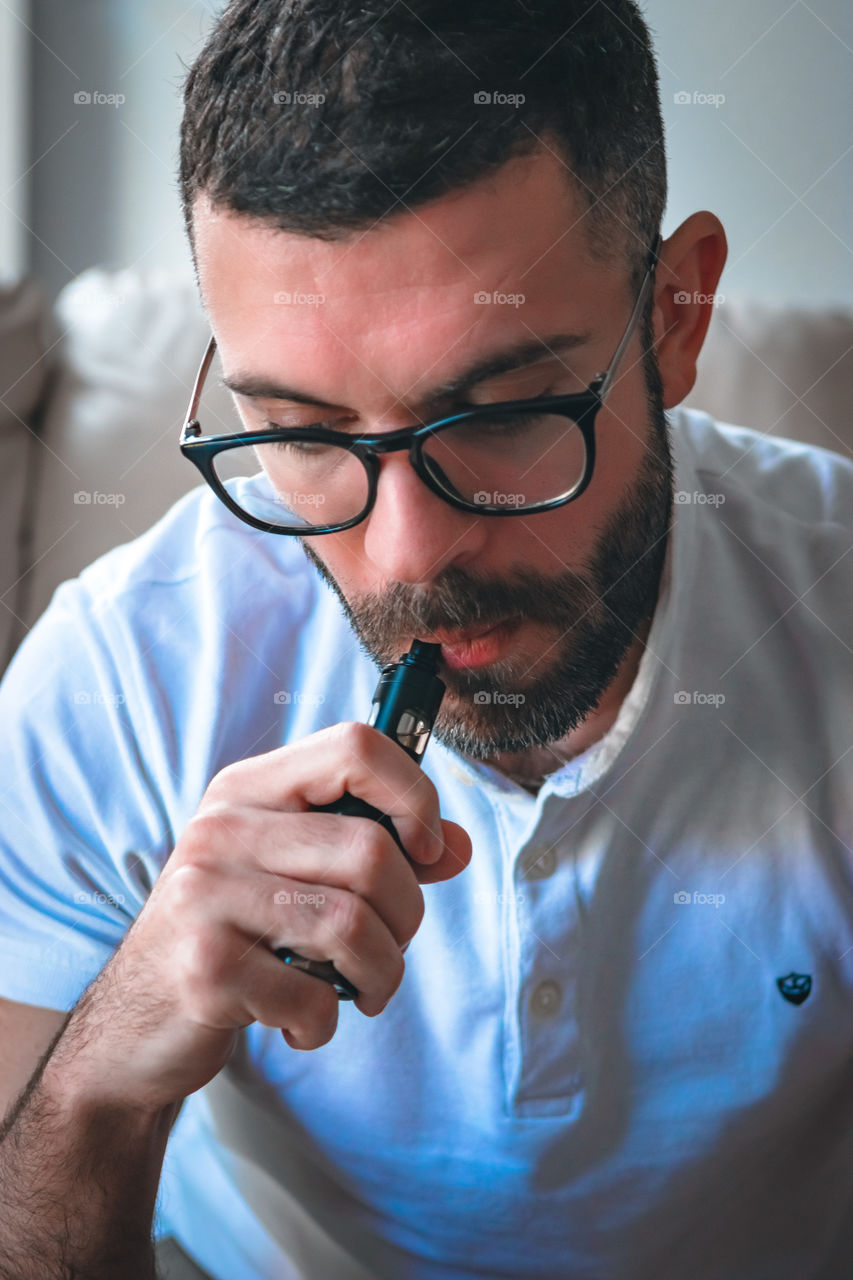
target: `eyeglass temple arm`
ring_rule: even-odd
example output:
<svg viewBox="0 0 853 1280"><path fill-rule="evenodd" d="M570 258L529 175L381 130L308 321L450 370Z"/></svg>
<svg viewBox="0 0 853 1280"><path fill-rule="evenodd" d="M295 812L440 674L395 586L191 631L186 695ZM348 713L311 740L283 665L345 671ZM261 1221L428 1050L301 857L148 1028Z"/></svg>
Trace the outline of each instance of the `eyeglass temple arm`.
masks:
<svg viewBox="0 0 853 1280"><path fill-rule="evenodd" d="M645 304L652 281L653 272L659 260L660 249L662 244L662 236L658 233L648 256L646 273L627 326L607 370L596 375L595 383L600 382L596 389L600 400L604 400L625 350L631 339L637 321Z"/></svg>
<svg viewBox="0 0 853 1280"><path fill-rule="evenodd" d="M197 373L189 405L183 425L181 435L182 440L186 435L191 423L195 421L202 390L216 349L216 342L215 337L211 336Z"/></svg>

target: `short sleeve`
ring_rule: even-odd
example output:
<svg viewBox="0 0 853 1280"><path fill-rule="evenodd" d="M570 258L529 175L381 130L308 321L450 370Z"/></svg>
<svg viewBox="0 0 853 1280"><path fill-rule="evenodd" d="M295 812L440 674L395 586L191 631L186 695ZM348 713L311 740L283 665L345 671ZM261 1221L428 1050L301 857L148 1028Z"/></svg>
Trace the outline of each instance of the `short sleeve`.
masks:
<svg viewBox="0 0 853 1280"><path fill-rule="evenodd" d="M83 581L74 579L60 585L50 604L17 651L0 686L0 997L68 1011L115 951L149 893L171 839L165 814L146 776L143 754L134 734L132 699L122 678L121 654L111 651L97 622L97 611Z"/></svg>

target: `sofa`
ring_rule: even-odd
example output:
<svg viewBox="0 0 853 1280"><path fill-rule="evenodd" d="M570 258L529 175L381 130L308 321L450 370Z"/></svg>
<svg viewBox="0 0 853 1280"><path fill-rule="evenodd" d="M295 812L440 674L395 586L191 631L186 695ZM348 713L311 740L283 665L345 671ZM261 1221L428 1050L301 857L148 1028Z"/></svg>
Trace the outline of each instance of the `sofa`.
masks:
<svg viewBox="0 0 853 1280"><path fill-rule="evenodd" d="M27 277L0 284L0 674L61 581L73 576L105 551L142 533L200 478L179 452L177 442L194 376L209 333L193 277L177 278L164 269L89 269L71 281L51 306L37 281ZM779 306L748 296L728 296L715 307L694 388L686 404L709 411L716 418L803 441L853 457L853 426L848 408L853 397L853 311ZM234 429L237 421L230 395L218 382L218 361L210 375L200 411L205 431Z"/></svg>

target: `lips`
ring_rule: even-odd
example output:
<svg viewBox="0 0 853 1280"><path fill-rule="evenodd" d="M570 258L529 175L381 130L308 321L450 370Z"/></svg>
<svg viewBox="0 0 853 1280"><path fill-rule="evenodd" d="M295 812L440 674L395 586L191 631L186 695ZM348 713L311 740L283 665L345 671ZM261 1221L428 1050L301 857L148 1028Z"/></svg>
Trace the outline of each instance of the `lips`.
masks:
<svg viewBox="0 0 853 1280"><path fill-rule="evenodd" d="M496 661L505 648L511 635L517 629L518 621L506 620L496 624L488 624L461 631L433 631L433 639L441 645L443 658L449 668L456 669L478 667Z"/></svg>
<svg viewBox="0 0 853 1280"><path fill-rule="evenodd" d="M436 629L431 632L433 640L441 644L455 645L465 641L476 639L504 623L487 623L455 631Z"/></svg>

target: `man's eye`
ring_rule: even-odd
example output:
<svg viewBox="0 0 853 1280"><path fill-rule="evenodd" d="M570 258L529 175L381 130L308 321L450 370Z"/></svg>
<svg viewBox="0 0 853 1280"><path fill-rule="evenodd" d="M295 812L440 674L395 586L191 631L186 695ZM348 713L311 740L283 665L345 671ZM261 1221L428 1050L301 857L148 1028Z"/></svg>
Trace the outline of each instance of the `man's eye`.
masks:
<svg viewBox="0 0 853 1280"><path fill-rule="evenodd" d="M534 401L543 400L553 395L559 394L559 392L550 388L534 396L530 396L514 393L497 396L487 401L464 403L459 404L459 411L465 411L471 409L478 409L487 410L496 404L521 400L529 400Z"/></svg>
<svg viewBox="0 0 853 1280"><path fill-rule="evenodd" d="M327 421L307 423L282 423L270 421L266 421L263 425L263 429L272 430L290 430L295 431L319 429L341 430L344 429L332 421Z"/></svg>

